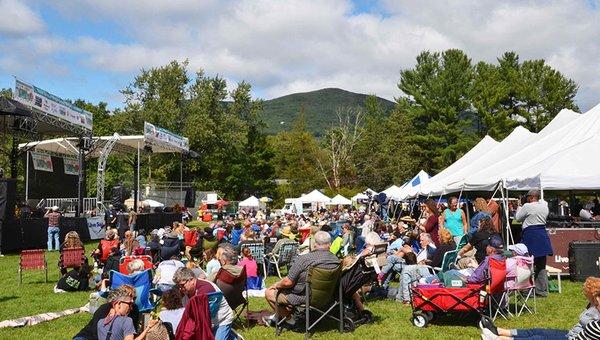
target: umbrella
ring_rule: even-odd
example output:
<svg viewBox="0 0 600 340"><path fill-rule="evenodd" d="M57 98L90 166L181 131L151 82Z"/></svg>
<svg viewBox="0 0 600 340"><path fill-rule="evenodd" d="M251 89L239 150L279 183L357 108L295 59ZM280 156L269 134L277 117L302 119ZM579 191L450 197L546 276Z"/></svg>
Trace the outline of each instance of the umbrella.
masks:
<svg viewBox="0 0 600 340"><path fill-rule="evenodd" d="M151 208L162 208L165 206L164 204L157 201L150 199L146 199L148 200L144 200L142 203L150 207Z"/></svg>
<svg viewBox="0 0 600 340"><path fill-rule="evenodd" d="M268 197L264 196L265 197L261 197L259 200L260 202L265 203L272 202L272 199Z"/></svg>

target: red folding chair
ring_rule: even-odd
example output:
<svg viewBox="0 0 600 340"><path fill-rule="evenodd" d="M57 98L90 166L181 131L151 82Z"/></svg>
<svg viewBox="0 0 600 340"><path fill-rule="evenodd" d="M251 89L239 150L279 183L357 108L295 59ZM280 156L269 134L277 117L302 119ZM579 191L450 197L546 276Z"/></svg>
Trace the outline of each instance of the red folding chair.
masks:
<svg viewBox="0 0 600 340"><path fill-rule="evenodd" d="M234 322L239 320L241 324L242 313L246 311L246 323L242 323L246 326L248 326L248 317L249 301L247 298L247 280L246 267L243 268L239 275L235 276L223 268L220 268L216 276L216 280L215 284L219 287L231 309L234 311Z"/></svg>
<svg viewBox="0 0 600 340"><path fill-rule="evenodd" d="M504 259L500 260L490 257L489 260L489 283L487 288L488 298L489 316L494 319L500 314L503 318L507 319L507 315L503 312L503 308L502 304L506 301L502 301L502 296L505 290L506 274L506 263ZM495 306L495 312L492 311Z"/></svg>
<svg viewBox="0 0 600 340"><path fill-rule="evenodd" d="M62 250L60 254L60 267L65 269L72 268L80 268L85 261L84 248L78 247L80 248L67 248Z"/></svg>
<svg viewBox="0 0 600 340"><path fill-rule="evenodd" d="M48 271L47 262L45 256L45 250L41 249L36 250L23 250L20 255L19 270L18 268L19 276L19 284L23 283L22 282L22 274L23 270L45 270L45 282L48 282Z"/></svg>
<svg viewBox="0 0 600 340"><path fill-rule="evenodd" d="M127 265L132 261L138 259L142 260L144 263L144 270L153 269L154 266L152 261L152 257L149 255L132 255L130 256L125 256L121 257L119 267L119 272L123 274L128 275Z"/></svg>

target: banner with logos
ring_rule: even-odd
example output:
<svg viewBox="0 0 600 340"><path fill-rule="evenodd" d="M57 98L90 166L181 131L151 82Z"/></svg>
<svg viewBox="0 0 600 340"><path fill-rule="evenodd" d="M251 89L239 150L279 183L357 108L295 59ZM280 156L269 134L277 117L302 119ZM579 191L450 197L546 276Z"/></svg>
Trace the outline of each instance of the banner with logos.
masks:
<svg viewBox="0 0 600 340"><path fill-rule="evenodd" d="M79 175L79 162L76 158L71 158L63 157L64 170L65 174L70 175Z"/></svg>
<svg viewBox="0 0 600 340"><path fill-rule="evenodd" d="M38 153L34 152L31 152L32 162L33 160L33 165L35 170L51 172L53 172L53 164L51 156L47 154Z"/></svg>
<svg viewBox="0 0 600 340"><path fill-rule="evenodd" d="M13 99L27 105L35 108L47 114L59 119L78 126L90 131L92 130L93 120L91 113L81 109L70 103L44 90L16 79L14 95Z"/></svg>
<svg viewBox="0 0 600 340"><path fill-rule="evenodd" d="M144 122L144 138L148 141L171 148L186 152L189 151L189 142L188 138L183 137L176 134L165 129L156 126L148 122Z"/></svg>

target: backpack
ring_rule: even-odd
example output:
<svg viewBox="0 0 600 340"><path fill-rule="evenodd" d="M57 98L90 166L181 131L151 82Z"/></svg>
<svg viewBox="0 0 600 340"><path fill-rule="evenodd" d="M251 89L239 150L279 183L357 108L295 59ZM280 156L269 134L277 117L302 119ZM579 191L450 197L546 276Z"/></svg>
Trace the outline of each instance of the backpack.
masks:
<svg viewBox="0 0 600 340"><path fill-rule="evenodd" d="M105 262L108 258L111 252L112 248L119 247L119 239L109 240L104 239L100 241L101 253L101 262Z"/></svg>

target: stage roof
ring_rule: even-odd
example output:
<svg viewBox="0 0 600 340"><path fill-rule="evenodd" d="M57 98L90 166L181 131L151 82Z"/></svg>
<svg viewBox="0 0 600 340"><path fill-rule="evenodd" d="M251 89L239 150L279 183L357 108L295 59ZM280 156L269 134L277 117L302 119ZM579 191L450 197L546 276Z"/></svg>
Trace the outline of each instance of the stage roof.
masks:
<svg viewBox="0 0 600 340"><path fill-rule="evenodd" d="M78 157L78 138L69 137L67 138L58 138L41 141L37 141L19 144L19 149L25 149L35 152L47 153L57 156ZM182 153L181 149L170 147L166 145L149 143L142 134L132 136L119 136L112 151L123 154L132 153L137 153L138 146L142 151L146 145L152 147L152 153ZM101 137L93 137L93 145L86 158L98 158L104 146L113 136L103 136Z"/></svg>

